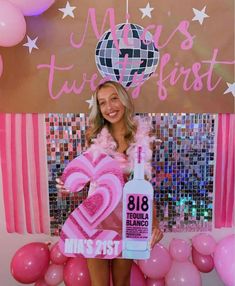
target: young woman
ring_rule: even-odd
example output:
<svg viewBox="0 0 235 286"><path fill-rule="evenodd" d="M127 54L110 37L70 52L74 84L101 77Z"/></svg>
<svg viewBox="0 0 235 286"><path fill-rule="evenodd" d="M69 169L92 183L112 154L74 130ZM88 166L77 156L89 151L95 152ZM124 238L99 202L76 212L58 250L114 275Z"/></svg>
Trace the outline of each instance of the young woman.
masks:
<svg viewBox="0 0 235 286"><path fill-rule="evenodd" d="M94 100L89 119L91 126L87 133L88 150L95 152L97 149L106 153L119 161L124 174L124 178L128 178L133 171L135 146L140 144L145 147L146 160L145 169L146 177L151 178L151 166L152 152L150 147L151 139L149 135L150 127L143 121L134 117L134 106L131 98L123 86L116 82L108 81L98 87L94 95ZM110 270L112 275L113 286L129 286L132 260L126 259L116 259L110 260L109 259L87 259L88 266L92 283L92 286L108 286L110 281ZM161 240L163 235L158 226L155 210L153 220L153 229L151 241L151 247ZM64 188L60 180L58 180L58 189L63 192Z"/></svg>

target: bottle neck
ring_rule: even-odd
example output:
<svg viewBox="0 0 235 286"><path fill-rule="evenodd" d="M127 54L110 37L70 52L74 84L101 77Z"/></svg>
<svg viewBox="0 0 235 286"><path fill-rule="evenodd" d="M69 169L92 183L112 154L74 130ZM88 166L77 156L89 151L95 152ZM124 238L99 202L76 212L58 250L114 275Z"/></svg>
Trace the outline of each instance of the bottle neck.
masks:
<svg viewBox="0 0 235 286"><path fill-rule="evenodd" d="M134 171L134 179L144 179L144 164L143 151L141 146L138 146L137 149L135 158Z"/></svg>
<svg viewBox="0 0 235 286"><path fill-rule="evenodd" d="M134 171L134 179L144 179L144 164L142 163L137 163L139 164L135 164Z"/></svg>

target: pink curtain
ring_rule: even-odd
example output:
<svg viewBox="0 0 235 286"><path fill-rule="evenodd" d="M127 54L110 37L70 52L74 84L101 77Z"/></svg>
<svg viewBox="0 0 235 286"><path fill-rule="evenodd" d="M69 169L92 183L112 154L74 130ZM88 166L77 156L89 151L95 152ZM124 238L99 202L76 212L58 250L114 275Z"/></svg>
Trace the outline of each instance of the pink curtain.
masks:
<svg viewBox="0 0 235 286"><path fill-rule="evenodd" d="M234 200L235 186L234 182L235 172L234 168L235 156L235 114L219 114L218 117L217 147L216 158L216 167L215 190L215 209L214 213L215 221L215 228L226 227L230 227L234 226L234 220L233 222L234 212Z"/></svg>
<svg viewBox="0 0 235 286"><path fill-rule="evenodd" d="M6 228L9 233L15 232L20 233L49 233L49 212L48 193L47 170L46 156L45 133L45 126L44 115L36 114L0 114L0 156L2 184L0 187L2 190L5 210Z"/></svg>

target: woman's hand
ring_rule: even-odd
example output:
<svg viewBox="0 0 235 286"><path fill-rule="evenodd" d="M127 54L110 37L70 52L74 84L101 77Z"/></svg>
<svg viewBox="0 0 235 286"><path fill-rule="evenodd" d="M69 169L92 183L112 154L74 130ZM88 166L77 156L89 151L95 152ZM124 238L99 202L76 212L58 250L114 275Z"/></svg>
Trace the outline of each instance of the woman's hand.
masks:
<svg viewBox="0 0 235 286"><path fill-rule="evenodd" d="M161 228L159 228L155 226L156 227L153 227L151 240L150 243L150 248L152 249L156 243L158 243L163 237L163 232L159 229Z"/></svg>
<svg viewBox="0 0 235 286"><path fill-rule="evenodd" d="M69 190L64 187L64 183L63 182L60 178L56 178L56 186L58 193L59 196L61 197L61 196L69 194Z"/></svg>

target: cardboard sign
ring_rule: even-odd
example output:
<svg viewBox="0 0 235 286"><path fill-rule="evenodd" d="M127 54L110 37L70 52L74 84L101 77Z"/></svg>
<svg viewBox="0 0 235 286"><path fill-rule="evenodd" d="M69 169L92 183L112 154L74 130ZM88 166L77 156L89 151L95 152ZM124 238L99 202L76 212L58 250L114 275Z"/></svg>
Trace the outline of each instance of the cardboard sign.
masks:
<svg viewBox="0 0 235 286"><path fill-rule="evenodd" d="M65 187L72 192L80 191L90 181L90 192L86 200L81 204L69 215L62 228L59 244L62 252L67 256L74 257L80 255L86 257L109 258L109 259L121 256L122 250L122 238L120 233L121 229L121 214L116 226L117 231L119 226L119 233L112 229L113 225L106 226L102 225L105 221L114 211L122 197L123 179L122 172L117 162L109 156L105 154L99 154L96 159L92 153L87 152L71 161L65 169L62 178L65 183Z"/></svg>
<svg viewBox="0 0 235 286"><path fill-rule="evenodd" d="M60 248L64 255L71 257L75 257L81 255L88 258L99 258L110 259L118 257L126 258L145 259L150 256L149 242L152 226L152 207L153 193L151 184L145 181L137 182L138 188L133 181L129 181L124 188L125 195L123 197L123 175L118 163L108 155L101 153L96 157L90 152L86 152L70 162L65 169L62 177L65 187L72 192L76 192L82 190L87 183L91 183L88 196L69 216L62 227L59 243ZM122 196L123 198L124 206L122 211ZM145 190L148 194L142 194ZM135 195L130 193L135 191Z"/></svg>

